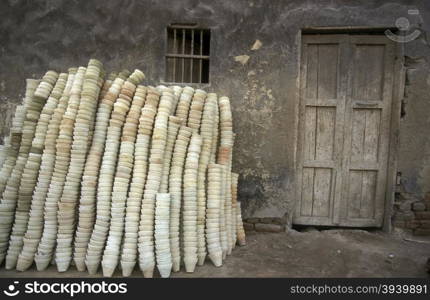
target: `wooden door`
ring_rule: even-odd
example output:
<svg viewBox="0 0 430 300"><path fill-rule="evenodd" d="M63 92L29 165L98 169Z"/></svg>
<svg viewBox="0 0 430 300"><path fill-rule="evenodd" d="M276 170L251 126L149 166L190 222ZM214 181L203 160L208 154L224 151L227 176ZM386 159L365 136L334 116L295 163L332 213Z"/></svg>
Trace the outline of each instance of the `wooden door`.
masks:
<svg viewBox="0 0 430 300"><path fill-rule="evenodd" d="M382 227L387 178L388 149L390 134L391 107L393 82L394 47L388 39L382 36L354 35L304 35L302 42L302 55L300 97L298 151L297 202L293 223L307 225L367 227Z"/></svg>

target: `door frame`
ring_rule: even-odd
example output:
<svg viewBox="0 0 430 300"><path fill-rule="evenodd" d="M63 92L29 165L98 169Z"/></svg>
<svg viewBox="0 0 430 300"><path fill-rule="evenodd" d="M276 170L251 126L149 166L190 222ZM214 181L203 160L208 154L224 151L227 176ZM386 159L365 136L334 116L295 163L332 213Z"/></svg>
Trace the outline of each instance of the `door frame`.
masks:
<svg viewBox="0 0 430 300"><path fill-rule="evenodd" d="M390 130L387 169L387 182L385 192L384 211L383 224L381 228L384 232L391 232L392 228L391 219L394 204L399 144L401 102L404 96L405 75L404 58L404 43L394 43L394 53L395 53L393 70L392 104L391 111ZM298 180L299 167L297 160L300 153L298 153L298 143L300 138L299 117L299 112L301 93L300 89L301 83L302 55L302 36L305 34L352 34L354 33L373 34L377 33L383 35L385 30L389 29L393 31L392 27L389 26L385 27L319 27L305 28L298 31L298 67L295 103L295 132L294 155L294 166L295 172L293 181L294 183L294 198L290 206L288 217L288 225L292 227L296 206L299 202L298 196L301 186Z"/></svg>

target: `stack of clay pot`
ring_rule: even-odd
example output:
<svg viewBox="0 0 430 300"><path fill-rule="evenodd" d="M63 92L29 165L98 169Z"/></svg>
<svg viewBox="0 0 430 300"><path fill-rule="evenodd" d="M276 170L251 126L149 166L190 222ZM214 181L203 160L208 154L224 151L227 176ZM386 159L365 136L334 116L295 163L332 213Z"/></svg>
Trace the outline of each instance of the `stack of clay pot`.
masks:
<svg viewBox="0 0 430 300"><path fill-rule="evenodd" d="M12 121L12 126L9 137L5 140L4 155L5 158L0 171L0 195L3 195L8 180L15 166L19 151L23 134L24 123L26 119L26 113L27 107L34 101L34 93L39 84L39 80L27 79L26 84L27 82L24 100L22 105L17 106L14 117ZM5 248L0 249L0 253L3 253L0 259L0 264L4 257L7 245L5 241L9 239L9 227L7 225L11 216L13 219L13 210L11 206L2 204L5 201L1 200L0 203L0 241L4 241L2 246ZM34 124L27 121L26 123L28 132L29 128L28 125Z"/></svg>
<svg viewBox="0 0 430 300"><path fill-rule="evenodd" d="M92 59L89 63L85 73L80 100L73 131L73 141L71 149L70 164L63 190L58 207L58 223L57 244L55 256L56 265L59 272L63 272L67 270L70 264L72 257L72 244L75 228L75 213L80 191L80 184L84 168L88 145L89 131L94 121L93 117L97 104L98 97L101 87L99 77L102 69L102 65L99 61Z"/></svg>
<svg viewBox="0 0 430 300"><path fill-rule="evenodd" d="M180 232L180 217L182 198L182 192L183 172L185 160L190 139L192 133L192 129L183 125L182 125L179 130L173 151L169 177L169 191L171 199L170 212L170 248L172 257L173 269L174 272L179 272L181 263L180 238L179 236Z"/></svg>
<svg viewBox="0 0 430 300"><path fill-rule="evenodd" d="M226 200L227 194L226 196L227 172L227 168L225 165L221 165L221 178L222 184L220 190L221 197L220 206L220 237L221 241L222 255L223 259L225 259L228 251L228 240L226 224Z"/></svg>
<svg viewBox="0 0 430 300"><path fill-rule="evenodd" d="M115 102L109 123L106 140L105 149L99 174L97 190L97 208L96 221L91 236L86 255L85 263L90 274L94 274L97 270L101 260L109 228L111 213L111 206L112 192L114 181L114 176L116 169L122 129L124 123L131 104L132 98L136 89L137 84L144 79L144 74L139 70L135 70L124 83L118 98Z"/></svg>
<svg viewBox="0 0 430 300"><path fill-rule="evenodd" d="M124 222L126 203L130 180L133 168L134 158L134 150L138 124L142 107L145 101L146 93L146 87L142 86L138 86L136 90L123 128L119 155L112 194L111 213L110 228L106 246L104 251L102 264L104 276L111 277L118 263L118 259L120 254L120 248L122 240L124 227Z"/></svg>
<svg viewBox="0 0 430 300"><path fill-rule="evenodd" d="M183 247L185 268L187 272L193 272L198 260L197 255L197 247L198 243L197 234L197 177L200 153L201 151L202 140L201 136L193 132L188 149L185 163L183 185L183 213L182 211L183 218L182 224L183 236Z"/></svg>
<svg viewBox="0 0 430 300"><path fill-rule="evenodd" d="M168 129L167 141L164 156L164 162L163 169L162 178L159 190L162 193L167 193L168 189L168 182L171 162L173 149L177 136L180 127L182 123L182 119L174 116L169 116Z"/></svg>
<svg viewBox="0 0 430 300"><path fill-rule="evenodd" d="M19 150L23 133L23 128L26 115L26 110L28 106L33 100L34 93L40 81L32 79L26 79L26 87L25 96L23 100L23 104L17 106L12 122L12 126L10 131L10 135L5 141L5 145L3 154L4 156L4 161L2 164L0 174L0 195L2 195L6 186L9 177L15 165Z"/></svg>
<svg viewBox="0 0 430 300"><path fill-rule="evenodd" d="M45 143L41 161L37 184L34 190L31 205L27 230L24 236L22 250L18 258L17 267L18 270L24 270L30 267L34 259L34 256L41 238L43 230L43 215L46 197L54 168L56 149L56 139L58 138L59 128L62 118L67 108L71 87L77 70L73 68L69 70L66 84L57 106L48 125L45 139Z"/></svg>
<svg viewBox="0 0 430 300"><path fill-rule="evenodd" d="M13 226L8 250L6 258L6 269L13 269L17 264L17 260L23 246L23 239L26 232L28 237L39 234L39 229L32 227L27 228L27 224L29 220L30 205L33 207L32 213L35 218L41 219L43 211L44 199L36 199L32 202L32 194L37 182L39 171L41 165L48 125L62 95L67 81L67 73L61 73L53 89L42 110L35 130L35 134L26 164L23 171L21 182L18 194L18 199L15 214L15 221ZM32 253L24 253L20 260L17 269L20 270L26 269L33 261Z"/></svg>
<svg viewBox="0 0 430 300"><path fill-rule="evenodd" d="M144 106L141 111L137 136L135 146L133 171L127 201L125 224L125 230L123 246L121 258L121 265L123 276L130 276L131 273L136 263L137 259L138 232L141 208L142 198L145 185L148 166L148 156L154 121L157 111L158 104L160 99L160 94L155 88L148 87Z"/></svg>
<svg viewBox="0 0 430 300"><path fill-rule="evenodd" d="M58 210L58 204L63 193L63 189L70 163L70 156L73 139L73 133L74 125L79 106L83 81L86 69L85 67L79 67L74 77L73 83L70 92L68 105L60 124L58 137L56 141L56 152L54 169L46 198L44 209L44 224L42 236L34 259L36 263L38 270L43 270L47 268L53 257L57 237L58 225L58 220L57 216Z"/></svg>
<svg viewBox="0 0 430 300"><path fill-rule="evenodd" d="M75 236L74 246L74 261L78 270L85 271L85 258L89 241L95 221L96 193L100 164L105 146L107 128L115 100L117 99L124 82L130 73L127 71L123 71L109 83L110 79L106 81L109 86L108 90L102 95L97 112L92 142L86 161L81 184L81 193L79 209L79 221Z"/></svg>
<svg viewBox="0 0 430 300"><path fill-rule="evenodd" d="M242 246L246 245L246 240L245 233L242 220L241 211L241 203L237 201L237 197L238 185L239 174L235 173L232 173L232 184L231 182L232 190L232 200L235 213L235 219L236 219L234 223L236 227L236 232L237 236L236 239L240 246Z"/></svg>
<svg viewBox="0 0 430 300"><path fill-rule="evenodd" d="M172 86L171 88L173 91L175 97L174 106L172 106L171 113L171 114L175 114L179 100L181 94L183 90L183 88L179 86Z"/></svg>
<svg viewBox="0 0 430 300"><path fill-rule="evenodd" d="M232 158L234 139L230 99L189 87L159 85L155 87L138 85L145 77L141 71L113 73L106 78L101 62L91 58L87 67L70 68L67 74L48 71L41 80L28 80L23 104L17 107L9 134L0 150L0 263L6 256L6 269L27 270L35 262L38 270L44 270L54 261L58 271L65 272L73 261L78 270L95 274L101 263L104 276L112 276L120 262L123 276L130 276L137 264L145 277L153 277L155 268L164 277L169 277L171 272L178 272L183 264L186 272L194 272L197 265L203 265L207 255L215 266L221 266L236 244L245 245L246 241L237 194L238 174L232 172Z"/></svg>
<svg viewBox="0 0 430 300"><path fill-rule="evenodd" d="M18 156L14 167L9 177L0 202L0 214L4 214L1 219L0 226L0 263L4 259L10 235L10 231L13 221L20 223L27 219L28 211L22 214L18 213L15 217L15 212L22 176L29 154L35 133L36 128L42 109L52 90L58 78L58 74L53 71L49 71L44 75L35 92L32 101L26 106L26 115L23 127L23 132ZM24 225L20 225L19 231L25 230ZM12 245L18 242L14 238L11 241ZM22 239L20 236L18 243L22 243ZM24 181L28 180L25 177Z"/></svg>
<svg viewBox="0 0 430 300"><path fill-rule="evenodd" d="M230 254L233 247L233 238L235 228L232 227L231 194L231 164L234 135L233 130L232 117L230 105L230 101L228 97L219 97L220 123L220 143L218 153L218 163L224 166L223 175L223 181L224 183L222 188L223 194L223 206L221 209L221 241L223 249L223 253L224 259L227 254Z"/></svg>
<svg viewBox="0 0 430 300"><path fill-rule="evenodd" d="M144 277L152 277L155 266L153 230L154 226L155 200L156 195L160 187L163 169L163 161L166 144L167 136L168 119L171 111L174 95L166 91L162 93L155 121L151 143L151 147L149 159L149 165L142 202L140 219L138 240L139 248L139 266L143 273Z"/></svg>
<svg viewBox="0 0 430 300"><path fill-rule="evenodd" d="M217 158L217 154L219 141L218 142L219 136L219 107L218 102L216 106L215 104L215 113L213 130L212 143L210 161L211 163L215 163Z"/></svg>
<svg viewBox="0 0 430 300"><path fill-rule="evenodd" d="M223 253L221 243L220 221L221 215L222 194L221 192L223 183L222 178L223 171L221 165L215 164L208 164L208 184L207 193L206 216L206 241L207 243L208 255L214 265L218 267L222 265Z"/></svg>
<svg viewBox="0 0 430 300"><path fill-rule="evenodd" d="M170 194L166 193L157 193L156 198L155 225L154 238L155 236L155 248L157 267L160 273L163 278L169 277L171 272L172 266L172 261L170 249L169 229L170 227L169 223L170 221Z"/></svg>
<svg viewBox="0 0 430 300"><path fill-rule="evenodd" d="M188 118L188 115L192 98L194 93L194 89L190 87L184 87L181 94L180 94L178 103L176 109L175 116L182 119L186 122Z"/></svg>
<svg viewBox="0 0 430 300"><path fill-rule="evenodd" d="M214 122L215 108L217 104L217 95L211 92L207 97L204 107L201 124L200 133L202 137L202 148L199 163L197 185L198 183L197 193L198 197L197 202L198 209L197 222L198 246L198 265L203 265L206 257L205 225L206 203L206 181L207 167L210 160L212 148L212 142Z"/></svg>
<svg viewBox="0 0 430 300"><path fill-rule="evenodd" d="M193 129L197 132L199 132L200 127L201 123L201 119L204 105L207 93L204 91L200 89L196 89L194 93L190 107L190 109L188 119L187 126Z"/></svg>

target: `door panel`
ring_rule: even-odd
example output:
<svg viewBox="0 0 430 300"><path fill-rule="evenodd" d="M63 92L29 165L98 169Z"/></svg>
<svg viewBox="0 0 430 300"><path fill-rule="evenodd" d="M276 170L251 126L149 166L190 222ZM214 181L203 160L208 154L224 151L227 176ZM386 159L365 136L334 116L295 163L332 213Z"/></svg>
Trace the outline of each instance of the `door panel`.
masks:
<svg viewBox="0 0 430 300"><path fill-rule="evenodd" d="M301 88L300 125L303 129L300 133L299 147L302 153L300 157L299 188L298 196L301 204L296 207L296 215L294 222L298 224L331 225L335 216L333 215L336 204L336 182L340 182L340 173L338 172L339 156L342 150L342 139L345 98L342 86L346 84L339 75L344 67L340 62L344 61L340 56L345 45L345 35L321 36L304 43L305 47L301 72L302 83Z"/></svg>
<svg viewBox="0 0 430 300"><path fill-rule="evenodd" d="M349 68L350 79L347 89L345 136L342 170L346 179L342 189L342 198L346 200L341 203L341 218L340 225L345 226L376 227L382 226L386 190L387 170L390 130L394 60L394 46L386 37L378 36L350 36L349 49L352 58Z"/></svg>
<svg viewBox="0 0 430 300"><path fill-rule="evenodd" d="M388 147L389 141L394 58L394 47L390 41L383 36L323 35L303 35L299 120L297 189L298 203L293 220L294 224L362 227L373 226L382 226L387 175Z"/></svg>

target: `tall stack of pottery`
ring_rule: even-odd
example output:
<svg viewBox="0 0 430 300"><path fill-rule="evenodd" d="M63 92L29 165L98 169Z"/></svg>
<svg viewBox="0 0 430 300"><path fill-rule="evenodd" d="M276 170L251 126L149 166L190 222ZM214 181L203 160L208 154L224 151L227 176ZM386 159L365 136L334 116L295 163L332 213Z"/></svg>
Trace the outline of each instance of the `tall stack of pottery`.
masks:
<svg viewBox="0 0 430 300"><path fill-rule="evenodd" d="M130 276L139 258L139 266L145 277L152 277L156 265L162 277L169 277L171 271L178 272L183 261L186 272L193 272L196 266L204 263L207 254L217 267L236 245L246 244L237 192L238 174L231 173L234 136L229 98L189 87L159 85L155 88L138 86L144 75L141 71L113 73L104 81L105 74L99 61L91 59L87 67L71 68L68 74L58 74L52 71L47 72L41 81L28 80L26 94L23 104L17 107L10 134L0 152L0 261L4 258L7 249L6 268L28 269L34 260L39 271L45 269L54 258L59 271L66 271L73 257L77 270L94 274L102 262L104 276L111 276L120 260L123 276Z"/></svg>
<svg viewBox="0 0 430 300"><path fill-rule="evenodd" d="M57 244L55 256L56 265L59 272L63 272L67 270L70 264L72 257L72 244L75 228L75 213L80 191L80 184L85 164L85 161L88 149L88 145L89 131L92 126L91 123L95 121L92 117L97 107L98 97L101 87L101 83L99 77L102 70L102 63L92 58L88 64L84 78L79 106L74 127L70 163L63 190L58 207L58 223Z"/></svg>
<svg viewBox="0 0 430 300"><path fill-rule="evenodd" d="M93 139L86 161L81 184L81 193L79 209L79 221L75 236L74 249L74 261L76 266L79 271L85 271L85 257L95 220L95 215L97 183L101 160L105 146L107 129L114 103L120 93L123 83L130 74L128 71L123 71L114 79L106 93L100 97L102 97L97 111Z"/></svg>
<svg viewBox="0 0 430 300"><path fill-rule="evenodd" d="M226 196L226 186L227 172L227 168L225 165L221 165L221 171L222 185L220 190L221 192L220 213L220 233L221 245L223 257L223 259L225 259L228 251L228 240L226 224L226 214L225 210Z"/></svg>
<svg viewBox="0 0 430 300"><path fill-rule="evenodd" d="M246 238L242 220L241 211L241 203L237 201L237 197L238 185L239 174L235 173L232 173L232 180L231 184L232 188L232 201L235 212L236 218L235 222L236 230L236 239L239 245L242 246L246 245Z"/></svg>
<svg viewBox="0 0 430 300"><path fill-rule="evenodd" d="M110 84L105 80L104 79L105 73L103 69L100 72L97 83L98 88L99 87L98 91L97 102L95 105L96 106L91 116L89 116L91 121L87 140L87 155L92 144L92 141L94 132L95 124L95 120L96 114L98 110L98 106L101 100L102 100L101 95L103 91L104 88L108 88L106 86Z"/></svg>
<svg viewBox="0 0 430 300"><path fill-rule="evenodd" d="M10 146L5 149L7 151L5 160L1 167L0 178L0 195L3 195L3 193L10 175L12 172L15 165L18 154L22 140L24 123L26 115L26 111L28 106L34 99L34 93L40 82L39 80L27 79L26 82L26 89L24 99L22 105L17 106L14 117L12 122L12 126L10 134Z"/></svg>
<svg viewBox="0 0 430 300"><path fill-rule="evenodd" d="M43 270L47 268L52 258L58 230L57 216L58 210L58 203L63 193L63 189L70 163L70 156L73 139L72 138L75 120L78 110L81 97L80 96L84 77L86 69L85 67L79 67L74 79L70 92L69 100L65 114L64 114L60 124L58 137L56 141L56 151L54 169L45 202L44 211L44 223L42 236L34 259L36 263L38 270Z"/></svg>
<svg viewBox="0 0 430 300"><path fill-rule="evenodd" d="M162 277L165 278L169 277L171 272L172 266L172 262L170 248L169 232L170 206L170 194L166 193L157 193L156 198L155 225L155 231L154 231L157 267Z"/></svg>
<svg viewBox="0 0 430 300"><path fill-rule="evenodd" d="M24 104L18 105L16 108L14 116L12 120L12 125L10 131L9 136L5 138L4 143L2 150L2 156L0 166L0 170L2 170L0 174L0 195L3 193L5 185L10 174L15 164L21 142L23 126L26 114L26 106L25 104L26 100L24 100ZM28 94L31 90L31 98L34 93L36 86L37 88L38 80L29 80L28 78L27 82L32 82L35 84L27 84L26 94L25 98L28 99L29 95ZM3 171L3 166L7 167Z"/></svg>
<svg viewBox="0 0 430 300"><path fill-rule="evenodd" d="M215 110L215 114L213 130L212 143L210 161L211 163L215 163L217 158L218 143L219 133L219 110L218 101L216 101ZM214 96L210 96L214 98L215 98L215 94Z"/></svg>
<svg viewBox="0 0 430 300"><path fill-rule="evenodd" d="M225 175L223 188L224 194L224 208L222 212L223 219L221 224L225 223L226 239L226 245L223 244L223 250L227 252L224 254L230 254L233 247L233 242L232 238L233 234L231 216L232 218L231 209L231 181L230 177L231 171L231 162L233 143L233 129L232 116L229 98L227 97L219 97L220 121L220 144L218 154L218 163L225 166L224 177Z"/></svg>
<svg viewBox="0 0 430 300"><path fill-rule="evenodd" d="M152 277L155 266L153 233L154 225L155 202L155 198L160 186L163 169L163 160L167 137L167 132L168 120L172 105L173 95L168 92L163 92L160 101L154 125L149 162L149 168L142 201L140 222L139 227L139 265L144 277Z"/></svg>
<svg viewBox="0 0 430 300"><path fill-rule="evenodd" d="M171 164L169 178L169 184L168 186L171 200L170 213L170 248L172 257L173 269L174 273L180 270L181 257L180 252L180 240L179 236L180 228L180 217L182 197L182 188L183 170L188 146L192 132L191 128L182 125L179 130L176 141L175 141Z"/></svg>
<svg viewBox="0 0 430 300"><path fill-rule="evenodd" d="M242 220L241 211L241 203L239 202L237 202L237 240L240 246L242 246L246 245L246 238Z"/></svg>
<svg viewBox="0 0 430 300"><path fill-rule="evenodd" d="M193 272L198 260L197 255L197 247L198 243L197 234L197 175L202 142L201 136L194 132L191 137L191 138L186 157L183 184L183 220L182 224L183 236L183 247L185 268L187 272Z"/></svg>
<svg viewBox="0 0 430 300"><path fill-rule="evenodd" d="M136 87L135 83L143 80L145 75L139 70L135 70L124 83L118 98L114 104L114 106L109 123L104 153L100 170L97 189L97 208L96 221L91 236L86 255L85 263L90 274L95 274L101 261L101 255L104 248L107 235L109 229L111 201L113 182L116 166L121 134L124 121L129 110L130 106Z"/></svg>
<svg viewBox="0 0 430 300"><path fill-rule="evenodd" d="M7 149L11 148L10 139L9 137L5 137L4 140L4 144L2 145L0 145L0 171L2 167L7 156Z"/></svg>
<svg viewBox="0 0 430 300"><path fill-rule="evenodd" d="M233 151L234 147L232 145L232 150L230 153L229 171L228 175L229 175L227 184L228 188L229 203L230 217L230 245L231 249L230 252L235 248L237 240L237 227L236 222L237 224L236 215L236 204L233 203L233 196L232 185L231 183L233 179L232 178L234 173L232 171ZM233 145L237 134L233 133Z"/></svg>
<svg viewBox="0 0 430 300"><path fill-rule="evenodd" d="M194 89L188 86L183 88L181 94L180 94L178 103L176 109L175 116L184 120L184 123L188 118L188 117L191 101L194 93Z"/></svg>
<svg viewBox="0 0 430 300"><path fill-rule="evenodd" d="M171 99L171 106L170 110L169 115L173 115L177 106L179 99L179 98L172 87L167 87L163 85L160 85L156 87L158 91L162 94L164 93L162 92L166 92L170 94L171 94L172 98Z"/></svg>
<svg viewBox="0 0 430 300"><path fill-rule="evenodd" d="M171 86L171 88L173 91L175 98L174 106L172 106L171 114L173 114L174 115L176 111L178 103L179 103L179 99L182 92L183 88L179 86Z"/></svg>
<svg viewBox="0 0 430 300"><path fill-rule="evenodd" d="M232 208L231 206L232 218L232 229L233 233L232 235L233 247L234 249L237 243L237 190L239 174L231 172L231 184L230 182L231 188L231 202Z"/></svg>
<svg viewBox="0 0 430 300"><path fill-rule="evenodd" d="M34 190L31 205L27 230L24 236L22 250L18 258L17 269L23 271L30 267L34 259L34 256L41 238L43 230L43 215L46 197L49 187L54 169L56 150L56 139L58 138L59 128L62 118L67 108L71 88L77 69L71 68L67 77L67 81L62 95L49 123L45 139L45 143L38 177L37 184Z"/></svg>
<svg viewBox="0 0 430 300"><path fill-rule="evenodd" d="M198 133L200 128L203 109L207 93L204 91L200 89L196 89L192 99L188 117L188 121L187 126L193 129Z"/></svg>
<svg viewBox="0 0 430 300"><path fill-rule="evenodd" d="M5 159L2 165L0 175L0 195L3 195L7 183L16 163L19 152L23 134L24 124L26 117L26 112L27 108L32 101L34 101L34 93L40 81L38 80L27 79L26 90L23 105L17 106L13 120L9 138L5 142ZM9 222L8 218L13 217L13 212L6 206L1 204L2 200L0 203L0 215L1 223ZM9 238L9 227L0 224L0 240L5 240ZM1 256L0 263L4 259Z"/></svg>
<svg viewBox="0 0 430 300"><path fill-rule="evenodd" d="M207 166L209 162L211 153L214 121L215 105L217 105L216 99L216 94L208 94L204 107L200 131L202 138L202 148L199 162L197 186L197 208L198 212L197 219L198 249L198 265L203 265L206 255L205 229L206 191L206 176Z"/></svg>
<svg viewBox="0 0 430 300"><path fill-rule="evenodd" d="M172 157L173 148L177 137L178 132L183 120L177 117L173 116L169 116L167 141L165 150L164 159L164 164L163 169L162 178L159 190L162 193L167 193L168 189L168 182L170 169L170 165Z"/></svg>
<svg viewBox="0 0 430 300"><path fill-rule="evenodd" d="M35 130L35 134L26 164L23 171L21 182L18 194L18 199L15 214L15 221L12 230L8 251L6 258L6 268L9 269L15 268L17 262L18 256L22 249L24 233L28 231L29 236L37 232L37 228L30 228L27 230L27 225L29 218L30 207L32 204L32 194L37 182L38 175L42 159L42 154L44 150L46 135L49 123L65 87L68 75L65 73L61 73L53 89L42 110ZM25 265L31 265L32 259L26 261L23 256L17 268L18 270L22 269ZM38 202L42 207L44 202L36 201L35 206Z"/></svg>
<svg viewBox="0 0 430 300"><path fill-rule="evenodd" d="M0 212L6 213L5 214L0 225L0 263L2 262L5 256L9 239L11 226L14 221L14 213L17 201L19 188L22 178L22 174L26 164L35 133L36 126L40 116L41 111L57 80L58 74L53 71L48 71L43 77L34 94L33 100L28 105L26 111L26 115L23 127L23 133L17 160L12 172L9 177L0 203Z"/></svg>
<svg viewBox="0 0 430 300"><path fill-rule="evenodd" d="M213 264L218 267L222 265L223 256L220 237L220 228L221 206L222 175L222 169L221 165L215 164L208 164L208 184L207 193L206 216L206 240L208 251L208 255Z"/></svg>
<svg viewBox="0 0 430 300"><path fill-rule="evenodd" d="M142 107L145 101L147 88L139 85L136 90L123 128L119 155L114 182L112 194L111 213L110 228L106 246L104 251L102 264L104 276L111 277L118 263L118 261L123 234L126 203L131 174L133 169L134 155L134 150L138 124Z"/></svg>
<svg viewBox="0 0 430 300"><path fill-rule="evenodd" d="M125 224L125 231L121 259L121 265L123 276L130 276L136 263L137 257L137 252L138 232L142 199L143 191L145 186L148 164L148 155L154 121L157 111L158 104L160 99L160 94L155 88L148 87L145 103L140 115L138 131L135 146L133 171L127 201Z"/></svg>

